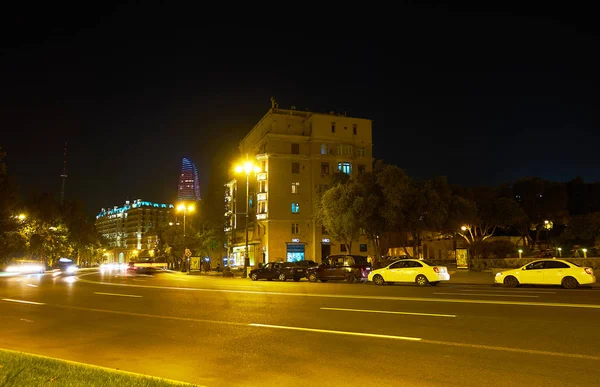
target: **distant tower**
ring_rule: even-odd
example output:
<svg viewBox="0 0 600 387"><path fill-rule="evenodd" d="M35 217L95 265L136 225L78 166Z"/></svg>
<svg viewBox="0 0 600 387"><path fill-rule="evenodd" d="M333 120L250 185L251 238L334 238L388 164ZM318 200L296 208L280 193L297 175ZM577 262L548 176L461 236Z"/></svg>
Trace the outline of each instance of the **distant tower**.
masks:
<svg viewBox="0 0 600 387"><path fill-rule="evenodd" d="M198 173L195 165L187 158L183 158L182 163L181 172L179 181L178 194L178 201L200 201L200 193Z"/></svg>
<svg viewBox="0 0 600 387"><path fill-rule="evenodd" d="M65 142L64 153L63 170L61 176L62 180L61 191L61 197L60 201L61 205L64 203L65 187L67 176L67 142Z"/></svg>

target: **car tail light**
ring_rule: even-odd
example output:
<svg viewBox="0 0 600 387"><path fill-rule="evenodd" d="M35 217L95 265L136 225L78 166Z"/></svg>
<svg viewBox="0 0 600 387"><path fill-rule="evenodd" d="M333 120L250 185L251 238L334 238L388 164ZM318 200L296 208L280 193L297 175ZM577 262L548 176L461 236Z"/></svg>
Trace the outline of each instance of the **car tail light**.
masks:
<svg viewBox="0 0 600 387"><path fill-rule="evenodd" d="M433 269L435 273L439 273L440 271L438 267L433 267Z"/></svg>
<svg viewBox="0 0 600 387"><path fill-rule="evenodd" d="M593 270L590 268L586 268L588 267L584 268L585 272L590 275L594 274L593 273Z"/></svg>

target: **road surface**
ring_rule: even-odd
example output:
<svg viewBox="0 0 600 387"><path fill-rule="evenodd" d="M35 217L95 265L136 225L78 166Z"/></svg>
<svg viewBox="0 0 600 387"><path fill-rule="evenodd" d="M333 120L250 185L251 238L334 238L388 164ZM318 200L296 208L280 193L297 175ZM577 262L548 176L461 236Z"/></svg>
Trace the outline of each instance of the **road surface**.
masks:
<svg viewBox="0 0 600 387"><path fill-rule="evenodd" d="M495 286L441 284L436 287L361 284L260 281L168 273L137 275L115 272L82 271L75 277L47 274L0 278L0 323L2 327L0 347L210 386L341 386L360 385L401 386L538 386L597 385L600 378L600 289L565 290L552 287L533 287L510 289Z"/></svg>

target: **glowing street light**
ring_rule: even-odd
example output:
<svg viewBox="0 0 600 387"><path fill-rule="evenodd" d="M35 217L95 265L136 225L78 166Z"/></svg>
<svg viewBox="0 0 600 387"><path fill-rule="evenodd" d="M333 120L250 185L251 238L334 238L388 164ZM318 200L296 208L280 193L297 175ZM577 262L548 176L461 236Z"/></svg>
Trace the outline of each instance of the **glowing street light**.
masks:
<svg viewBox="0 0 600 387"><path fill-rule="evenodd" d="M183 226L183 233L184 255L184 261L185 263L186 256L185 254L187 250L187 247L185 243L186 218L188 212L192 213L195 209L195 208L193 204L186 205L185 203L180 203L177 207L177 212L183 212L184 219ZM187 268L187 272L190 273L189 257L188 259Z"/></svg>
<svg viewBox="0 0 600 387"><path fill-rule="evenodd" d="M246 219L245 226L245 235L246 233L245 244L244 266L243 277L245 278L247 274L247 267L249 264L249 237L248 233L249 211L249 177L252 172L257 173L261 173L261 168L250 161L247 161L242 164L237 165L234 169L237 174L245 173L246 177L246 208L245 215Z"/></svg>
<svg viewBox="0 0 600 387"><path fill-rule="evenodd" d="M584 254L584 258L587 258L587 249L583 248L585 249L582 249L582 250Z"/></svg>
<svg viewBox="0 0 600 387"><path fill-rule="evenodd" d="M19 214L18 217L19 220L24 220L26 217L26 215L24 214Z"/></svg>
<svg viewBox="0 0 600 387"><path fill-rule="evenodd" d="M461 228L462 231L466 231L468 228L468 227L463 225Z"/></svg>
<svg viewBox="0 0 600 387"><path fill-rule="evenodd" d="M523 250L521 249L518 250L519 256L519 258L523 258L522 257Z"/></svg>
<svg viewBox="0 0 600 387"><path fill-rule="evenodd" d="M562 257L562 249L563 248L559 247L557 248L559 257Z"/></svg>

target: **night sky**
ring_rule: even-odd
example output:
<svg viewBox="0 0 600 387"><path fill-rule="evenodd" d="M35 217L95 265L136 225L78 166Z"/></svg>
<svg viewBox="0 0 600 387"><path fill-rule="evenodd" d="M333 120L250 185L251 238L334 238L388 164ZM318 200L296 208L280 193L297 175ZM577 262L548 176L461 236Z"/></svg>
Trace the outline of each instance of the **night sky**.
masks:
<svg viewBox="0 0 600 387"><path fill-rule="evenodd" d="M91 215L103 207L122 204L126 198L165 202L175 200L181 157L190 157L199 169L203 194L222 183L215 170L227 168L231 152L270 107L269 97L274 96L282 108L296 107L317 112L333 111L373 119L374 157L404 168L411 177L426 178L443 175L452 183L469 185L502 183L529 175L563 182L579 175L589 182L600 180L598 94L600 84L596 23L582 16L591 11L579 10L579 15L558 9L526 10L496 13L459 11L445 6L400 7L390 19L383 8L377 13L333 18L308 15L288 21L278 18L255 19L249 26L233 22L211 25L210 15L187 9L125 5L100 9L21 9L3 13L0 101L0 144L8 153L9 172L17 177L24 197L35 191L52 191L59 195L64 141L69 143L67 197L84 200Z"/></svg>

